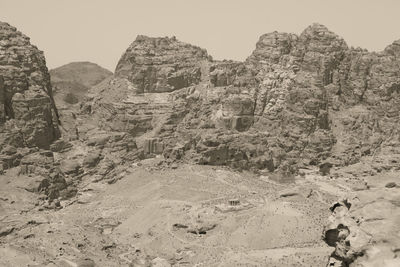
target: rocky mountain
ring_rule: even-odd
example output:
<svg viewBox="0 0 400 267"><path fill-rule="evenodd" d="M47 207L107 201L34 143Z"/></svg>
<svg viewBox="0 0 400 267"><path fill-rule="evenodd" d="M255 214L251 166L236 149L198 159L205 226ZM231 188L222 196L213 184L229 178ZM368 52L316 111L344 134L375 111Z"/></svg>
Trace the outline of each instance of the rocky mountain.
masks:
<svg viewBox="0 0 400 267"><path fill-rule="evenodd" d="M91 89L85 109L97 117L100 128L122 131L143 140L143 147L148 146L150 140L158 152L173 160L184 159L202 164L227 165L243 169L278 171L289 174L296 173L299 168L312 165L344 166L358 162L362 156L385 154L387 149L393 150L393 142L397 142L399 135L397 128L398 122L399 52L399 41L395 42L381 52L371 52L358 48L349 48L344 40L321 24L312 24L299 35L274 32L261 36L254 51L245 62L213 61L204 49L180 42L174 38L153 38L140 36L133 42L119 61L114 76ZM393 157L398 157L398 151L393 151Z"/></svg>
<svg viewBox="0 0 400 267"><path fill-rule="evenodd" d="M55 100L59 106L63 106L66 104L75 104L79 102L91 87L99 83L108 77L112 75L112 72L94 63L88 62L73 62L51 70L50 71L51 82L54 88L53 92Z"/></svg>

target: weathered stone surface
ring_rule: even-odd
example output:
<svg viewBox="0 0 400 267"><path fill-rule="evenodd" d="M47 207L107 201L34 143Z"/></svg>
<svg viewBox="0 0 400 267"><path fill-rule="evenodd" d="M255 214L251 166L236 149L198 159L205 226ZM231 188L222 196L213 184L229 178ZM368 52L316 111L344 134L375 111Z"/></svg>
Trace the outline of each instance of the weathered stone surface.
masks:
<svg viewBox="0 0 400 267"><path fill-rule="evenodd" d="M226 61L225 60L221 62L212 63L209 69L209 79L211 84L216 87L233 85L237 87L241 87L245 86L256 85L256 81L254 76L258 73L252 68L250 68L242 62Z"/></svg>
<svg viewBox="0 0 400 267"><path fill-rule="evenodd" d="M70 159L65 159L67 160L63 160L60 164L60 168L63 173L67 175L75 176L81 173L82 172L80 164L76 160Z"/></svg>
<svg viewBox="0 0 400 267"><path fill-rule="evenodd" d="M275 63L280 63L283 56L289 55L292 50L298 39L298 36L294 34L280 33L275 31L275 32L262 35L256 45L256 49L254 50L252 54L247 61L252 61L255 63L262 63L266 62Z"/></svg>
<svg viewBox="0 0 400 267"><path fill-rule="evenodd" d="M60 139L50 145L50 150L54 152L64 152L72 148L72 144L62 139Z"/></svg>
<svg viewBox="0 0 400 267"><path fill-rule="evenodd" d="M84 166L91 168L96 166L101 159L101 153L98 151L92 151L94 152L89 152L85 157L83 163Z"/></svg>
<svg viewBox="0 0 400 267"><path fill-rule="evenodd" d="M25 184L25 189L34 192L41 192L47 195L50 200L51 201L61 196L68 197L72 196L70 192L75 192L75 184L68 184L62 171L56 166L53 153L48 150L38 150L38 151L27 153L20 161L19 165L20 170L19 174L22 175L32 176L29 183Z"/></svg>
<svg viewBox="0 0 400 267"><path fill-rule="evenodd" d="M8 144L17 147L36 147L48 149L51 143L59 137L58 120L57 112L52 95L52 90L43 52L39 51L36 47L30 44L29 38L19 32L13 27L6 23L0 22L0 147L3 148Z"/></svg>
<svg viewBox="0 0 400 267"><path fill-rule="evenodd" d="M118 64L115 72L116 76L126 78L134 85L134 89L139 93L150 92L168 92L190 86L199 83L201 78L201 61L208 61L209 57L204 49L177 41L175 37L169 38L153 38L145 36L138 36L123 55Z"/></svg>

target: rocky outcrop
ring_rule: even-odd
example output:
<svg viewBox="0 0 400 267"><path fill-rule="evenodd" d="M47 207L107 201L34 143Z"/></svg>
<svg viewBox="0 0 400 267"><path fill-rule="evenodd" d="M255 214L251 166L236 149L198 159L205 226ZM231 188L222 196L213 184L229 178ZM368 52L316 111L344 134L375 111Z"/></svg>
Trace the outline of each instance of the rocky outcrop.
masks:
<svg viewBox="0 0 400 267"><path fill-rule="evenodd" d="M0 144L3 164L9 167L11 162L16 165L18 161L9 161L9 153L3 149L11 146L17 149L25 147L31 148L36 147L48 149L51 143L58 138L60 134L58 128L58 116L52 94L52 90L43 52L39 51L36 47L30 44L29 38L19 32L13 27L6 23L0 23Z"/></svg>
<svg viewBox="0 0 400 267"><path fill-rule="evenodd" d="M398 255L398 248L400 244L399 238L394 233L398 233L399 227L398 222L400 218L397 187L386 187L387 179L393 177L393 172L387 172L386 174L382 174L378 177L368 177L368 185L367 189L359 189L350 193L344 198L334 203L330 209L332 213L329 217L323 232L325 241L329 246L334 247L328 266L397 266L400 262Z"/></svg>
<svg viewBox="0 0 400 267"><path fill-rule="evenodd" d="M399 66L399 42L395 42L380 53L359 49L349 48L343 39L320 24L312 24L299 35L273 32L261 36L254 51L245 62L223 61L213 61L204 50L178 41L174 38L154 38L139 36L128 49L118 64L114 77L91 91L90 99L85 105L85 110L98 115L100 128L117 129L137 137L139 147L148 146L140 139L157 138L163 141L163 155L170 159L188 160L200 163L235 166L240 168L278 170L291 173L303 166L326 164L339 166L351 164L372 153L379 155L386 149L394 149L393 142L398 143L398 94L400 81Z"/></svg>
<svg viewBox="0 0 400 267"><path fill-rule="evenodd" d="M199 83L201 79L201 65L202 61L208 61L209 57L204 49L180 42L175 37L169 38L152 38L145 36L138 36L123 55L119 61L115 71L117 77L125 78L132 82L134 88L138 93L151 92L169 92Z"/></svg>
<svg viewBox="0 0 400 267"><path fill-rule="evenodd" d="M24 185L25 189L32 192L43 192L51 202L59 197L67 197L74 193L73 184L67 182L64 175L55 164L53 153L49 150L53 142L60 137L58 114L52 94L52 88L43 53L30 43L27 37L8 24L0 22L0 164L1 170L19 166L19 176L15 179L21 179L21 175L31 177L29 183Z"/></svg>

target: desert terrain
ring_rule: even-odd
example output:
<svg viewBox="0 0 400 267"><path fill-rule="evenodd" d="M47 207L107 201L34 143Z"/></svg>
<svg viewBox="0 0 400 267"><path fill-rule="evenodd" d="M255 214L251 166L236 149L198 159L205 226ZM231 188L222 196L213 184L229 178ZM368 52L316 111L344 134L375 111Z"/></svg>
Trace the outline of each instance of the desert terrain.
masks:
<svg viewBox="0 0 400 267"><path fill-rule="evenodd" d="M399 130L400 96L400 41L395 41L382 52L369 52L365 49L349 47L343 39L321 24L311 24L300 35L272 32L261 36L253 52L244 62L214 60L205 49L179 41L176 37L150 37L139 34L123 54L113 73L93 63L76 62L48 71L43 53L25 35L9 24L0 22L0 266L60 266L65 267L114 266L332 266L400 267L400 134Z"/></svg>

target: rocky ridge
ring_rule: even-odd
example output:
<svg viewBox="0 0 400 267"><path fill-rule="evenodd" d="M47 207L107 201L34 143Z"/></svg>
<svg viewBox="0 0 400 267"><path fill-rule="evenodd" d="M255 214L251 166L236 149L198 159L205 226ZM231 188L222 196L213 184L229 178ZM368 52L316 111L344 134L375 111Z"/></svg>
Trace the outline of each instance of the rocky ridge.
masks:
<svg viewBox="0 0 400 267"><path fill-rule="evenodd" d="M368 52L362 49L349 48L343 39L319 24L313 24L299 35L274 32L261 36L254 51L245 62L215 61L202 49L180 42L174 38L154 38L139 36L119 60L114 77L93 88L84 109L98 118L100 127L106 129L116 129L144 139L155 138L162 141L164 156L179 160L183 158L202 164L228 165L234 167L296 173L299 167L329 163L336 166L344 166L358 162L360 158L371 153L378 154L387 149L394 149L393 143L398 139L397 129L399 72L398 41L394 43L381 52ZM105 96L104 92L109 92L111 96Z"/></svg>

